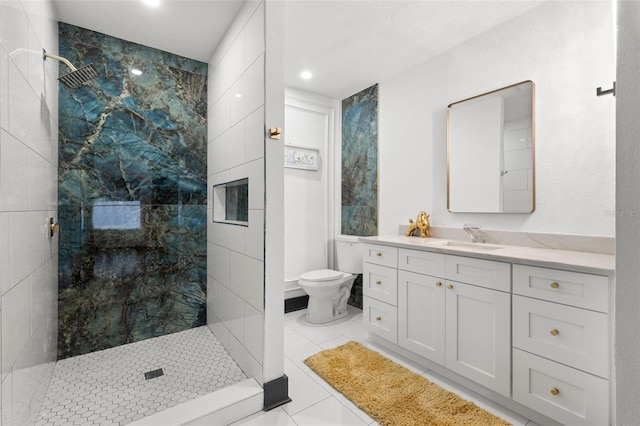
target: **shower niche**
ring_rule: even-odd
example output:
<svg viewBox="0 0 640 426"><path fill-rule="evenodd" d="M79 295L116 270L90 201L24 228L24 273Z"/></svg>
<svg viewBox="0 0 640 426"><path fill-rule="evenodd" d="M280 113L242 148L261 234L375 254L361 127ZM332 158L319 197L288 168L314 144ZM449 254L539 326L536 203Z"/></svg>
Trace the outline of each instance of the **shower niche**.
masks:
<svg viewBox="0 0 640 426"><path fill-rule="evenodd" d="M248 226L248 201L249 183L248 178L246 178L215 185L213 187L213 221L219 223L224 223L243 226Z"/></svg>

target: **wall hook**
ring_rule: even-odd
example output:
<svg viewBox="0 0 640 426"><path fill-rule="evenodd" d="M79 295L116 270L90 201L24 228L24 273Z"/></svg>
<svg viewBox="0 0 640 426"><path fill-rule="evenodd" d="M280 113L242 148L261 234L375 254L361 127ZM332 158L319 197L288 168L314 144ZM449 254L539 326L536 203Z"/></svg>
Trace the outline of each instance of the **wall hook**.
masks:
<svg viewBox="0 0 640 426"><path fill-rule="evenodd" d="M53 217L50 217L48 223L48 234L49 238L53 238L54 234L59 232L60 228L59 224L57 223Z"/></svg>
<svg viewBox="0 0 640 426"><path fill-rule="evenodd" d="M614 96L616 96L616 82L613 82L613 88L608 90L602 90L601 86L597 88L596 93L597 96L601 96L611 94Z"/></svg>
<svg viewBox="0 0 640 426"><path fill-rule="evenodd" d="M281 136L282 129L278 127L276 128L270 128L269 131L270 139L280 140Z"/></svg>

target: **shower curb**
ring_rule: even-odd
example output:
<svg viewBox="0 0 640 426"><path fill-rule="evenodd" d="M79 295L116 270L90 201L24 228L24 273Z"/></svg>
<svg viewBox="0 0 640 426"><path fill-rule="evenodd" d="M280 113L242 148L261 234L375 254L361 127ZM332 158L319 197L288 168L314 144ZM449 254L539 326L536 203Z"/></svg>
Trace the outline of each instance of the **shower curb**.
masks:
<svg viewBox="0 0 640 426"><path fill-rule="evenodd" d="M224 388L212 393L181 404L128 424L131 426L204 426L229 424L263 410L263 388L252 378Z"/></svg>

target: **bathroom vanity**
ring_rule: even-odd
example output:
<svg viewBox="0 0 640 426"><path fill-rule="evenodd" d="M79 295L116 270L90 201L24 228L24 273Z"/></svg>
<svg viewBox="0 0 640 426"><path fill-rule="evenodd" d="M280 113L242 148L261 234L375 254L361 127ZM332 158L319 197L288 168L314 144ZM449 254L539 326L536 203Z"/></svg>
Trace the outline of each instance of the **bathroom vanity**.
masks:
<svg viewBox="0 0 640 426"><path fill-rule="evenodd" d="M611 424L612 321L611 308L613 285L614 256L610 255L502 245L475 244L430 238L392 236L360 238L364 241L363 264L364 320L372 340L535 421L548 424L547 418L563 424Z"/></svg>

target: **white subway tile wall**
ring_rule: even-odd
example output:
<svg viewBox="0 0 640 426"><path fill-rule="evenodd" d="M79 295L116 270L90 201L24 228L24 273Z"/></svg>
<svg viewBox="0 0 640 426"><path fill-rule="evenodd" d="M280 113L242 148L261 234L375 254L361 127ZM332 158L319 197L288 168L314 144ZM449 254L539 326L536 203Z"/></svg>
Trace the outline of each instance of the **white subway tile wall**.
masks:
<svg viewBox="0 0 640 426"><path fill-rule="evenodd" d="M42 59L42 49L54 54L58 53L58 29L50 0L9 0L0 2L0 294L2 391L0 425L34 424L53 371L57 349L57 237L49 239L47 229L48 217L57 217L58 83L58 62Z"/></svg>
<svg viewBox="0 0 640 426"><path fill-rule="evenodd" d="M208 113L208 187L210 192L208 205L207 320L208 325L246 374L262 384L262 362L264 303L264 75L264 3L259 1L248 1L238 15L213 57L209 62ZM247 227L212 222L213 210L212 185L248 178L249 190L249 222Z"/></svg>

